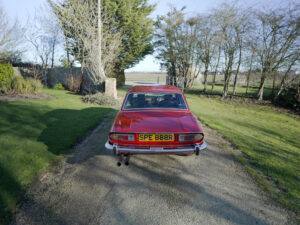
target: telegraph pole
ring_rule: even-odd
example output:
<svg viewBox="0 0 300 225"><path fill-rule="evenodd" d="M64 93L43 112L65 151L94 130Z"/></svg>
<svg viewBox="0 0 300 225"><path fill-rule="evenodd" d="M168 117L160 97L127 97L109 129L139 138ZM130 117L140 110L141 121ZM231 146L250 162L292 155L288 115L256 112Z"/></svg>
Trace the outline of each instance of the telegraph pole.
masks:
<svg viewBox="0 0 300 225"><path fill-rule="evenodd" d="M104 79L105 76L104 71L102 65L102 19L101 4L101 0L98 0L98 72L101 79Z"/></svg>

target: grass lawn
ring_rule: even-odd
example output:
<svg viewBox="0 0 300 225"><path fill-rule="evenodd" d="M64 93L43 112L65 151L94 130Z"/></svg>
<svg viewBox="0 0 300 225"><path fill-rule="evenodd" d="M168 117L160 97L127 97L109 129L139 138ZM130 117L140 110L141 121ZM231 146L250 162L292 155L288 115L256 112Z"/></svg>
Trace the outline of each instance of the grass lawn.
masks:
<svg viewBox="0 0 300 225"><path fill-rule="evenodd" d="M292 115L287 113L276 111L272 107L255 105L251 104L231 102L223 102L217 98L200 97L196 95L188 94L188 100L193 111L200 119L204 123L210 127L217 130L232 143L236 145L243 153L243 157L238 157L240 161L244 164L248 172L250 172L261 186L270 193L272 197L287 207L299 213L300 207L300 120L299 116Z"/></svg>
<svg viewBox="0 0 300 225"><path fill-rule="evenodd" d="M68 150L90 130L98 125L101 120L113 110L109 108L99 107L92 105L82 103L80 97L63 91L53 90L46 90L44 91L55 97L47 100L26 100L10 102L0 102L0 225L8 222L12 214L15 210L17 204L25 190L38 175L52 164L59 161Z"/></svg>

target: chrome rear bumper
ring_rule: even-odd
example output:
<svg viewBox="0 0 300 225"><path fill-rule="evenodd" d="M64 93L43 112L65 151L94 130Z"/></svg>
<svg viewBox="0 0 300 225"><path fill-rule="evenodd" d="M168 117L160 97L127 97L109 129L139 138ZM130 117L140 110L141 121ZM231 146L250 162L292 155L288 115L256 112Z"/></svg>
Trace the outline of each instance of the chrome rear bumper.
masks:
<svg viewBox="0 0 300 225"><path fill-rule="evenodd" d="M207 148L207 146L206 142L203 142L203 144L196 144L196 145L184 148L175 148L169 149L171 148L165 148L161 147L161 148L156 147L145 149L132 148L117 146L119 145L112 145L108 142L106 142L105 147L109 150L113 151L113 153L117 155L124 154L192 154L194 153L199 154L199 151L203 150Z"/></svg>

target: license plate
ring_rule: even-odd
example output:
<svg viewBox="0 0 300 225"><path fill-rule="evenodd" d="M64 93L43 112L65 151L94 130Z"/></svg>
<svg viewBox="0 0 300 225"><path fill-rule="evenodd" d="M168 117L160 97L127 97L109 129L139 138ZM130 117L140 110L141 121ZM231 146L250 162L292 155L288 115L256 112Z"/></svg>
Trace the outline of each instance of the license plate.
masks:
<svg viewBox="0 0 300 225"><path fill-rule="evenodd" d="M138 136L138 140L142 142L167 142L174 141L174 134L139 134Z"/></svg>

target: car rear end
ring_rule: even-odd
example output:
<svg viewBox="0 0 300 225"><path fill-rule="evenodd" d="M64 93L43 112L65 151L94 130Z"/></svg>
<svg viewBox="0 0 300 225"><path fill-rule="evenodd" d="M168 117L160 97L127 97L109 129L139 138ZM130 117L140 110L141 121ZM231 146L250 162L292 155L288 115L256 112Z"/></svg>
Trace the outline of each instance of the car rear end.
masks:
<svg viewBox="0 0 300 225"><path fill-rule="evenodd" d="M189 155L194 153L199 154L199 151L205 149L207 145L204 141L204 136L202 132L196 133L119 133L111 132L109 136L109 140L105 147L111 150L117 155L122 154L126 155L141 154L168 154L185 155Z"/></svg>

